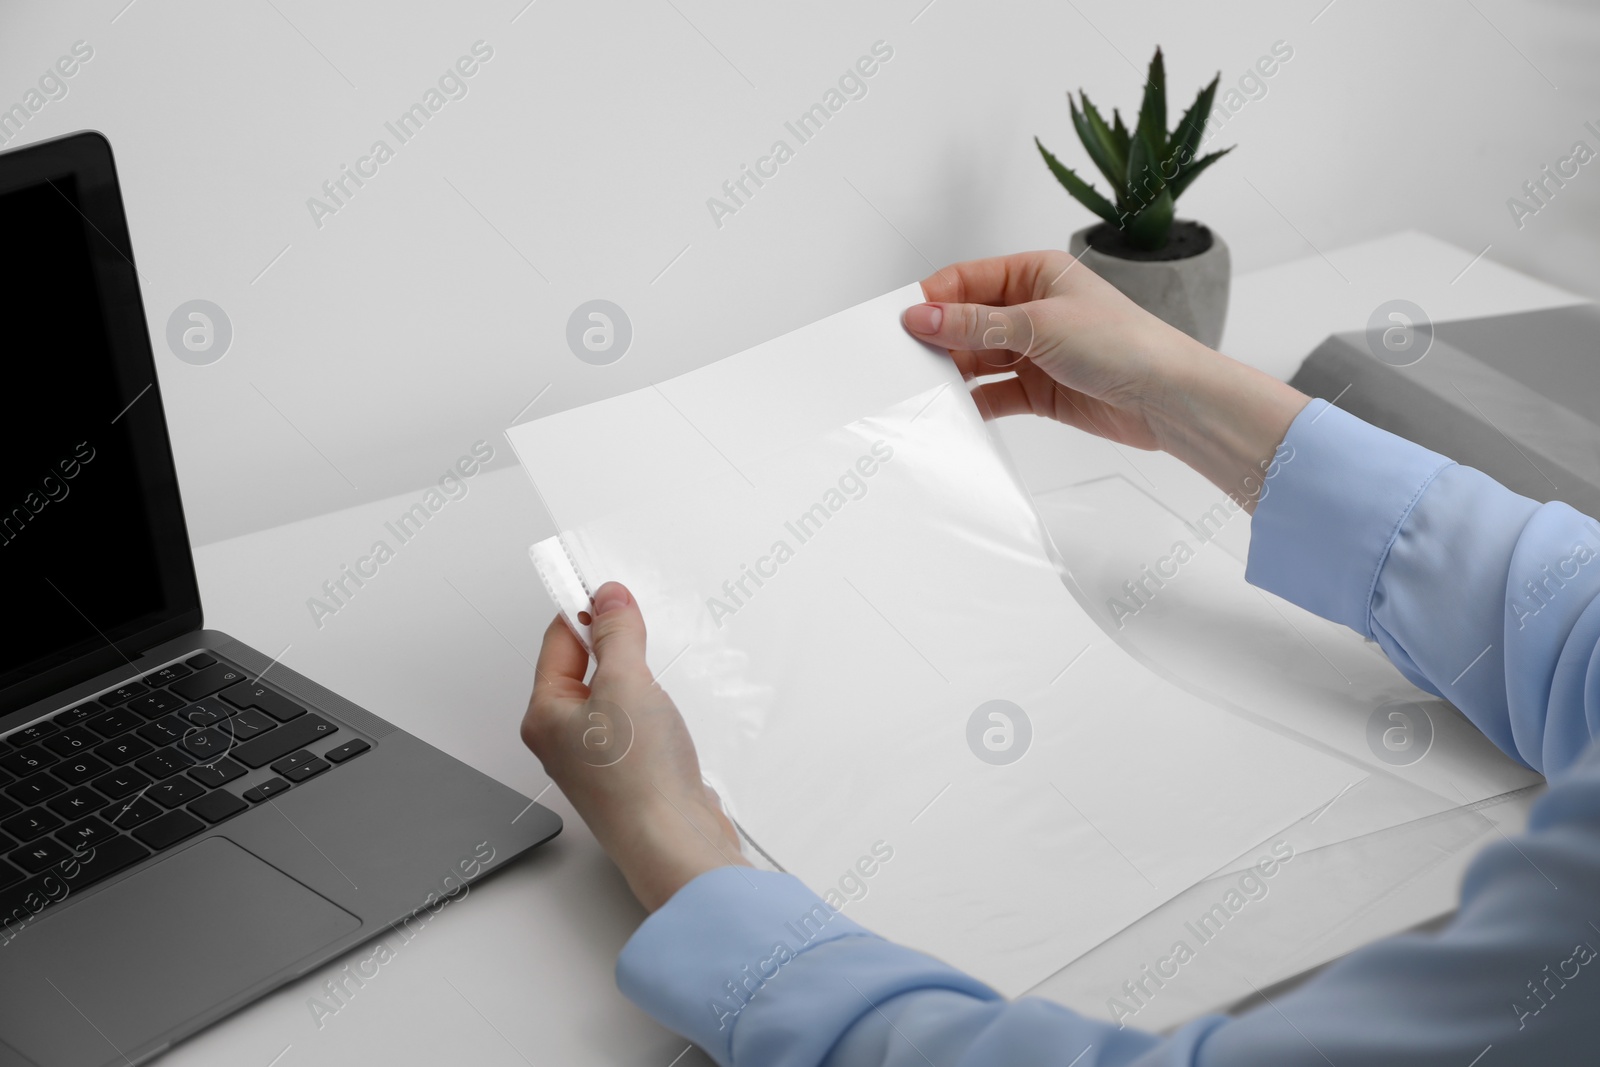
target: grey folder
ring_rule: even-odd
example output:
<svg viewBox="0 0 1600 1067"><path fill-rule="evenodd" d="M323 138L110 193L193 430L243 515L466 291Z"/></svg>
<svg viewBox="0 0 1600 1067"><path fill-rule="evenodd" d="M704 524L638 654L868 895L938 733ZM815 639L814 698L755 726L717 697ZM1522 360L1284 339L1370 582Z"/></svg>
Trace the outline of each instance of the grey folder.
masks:
<svg viewBox="0 0 1600 1067"><path fill-rule="evenodd" d="M1562 500L1586 515L1600 516L1600 306L1582 305L1434 324L1432 345L1416 363L1398 368L1376 358L1362 331L1331 335L1305 361L1290 383L1312 396L1325 398L1357 416L1486 473L1518 493L1540 501Z"/></svg>

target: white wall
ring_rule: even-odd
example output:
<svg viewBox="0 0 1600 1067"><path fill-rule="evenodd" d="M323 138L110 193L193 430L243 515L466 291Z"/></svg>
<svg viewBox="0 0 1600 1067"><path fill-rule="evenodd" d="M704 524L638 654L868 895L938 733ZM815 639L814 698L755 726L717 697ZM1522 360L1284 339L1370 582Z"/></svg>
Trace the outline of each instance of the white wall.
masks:
<svg viewBox="0 0 1600 1067"><path fill-rule="evenodd" d="M1090 219L1047 175L1030 142L1036 132L1068 162L1087 165L1072 135L1063 90L1084 86L1101 105L1136 109L1142 70L1155 43L1165 47L1175 110L1219 68L1230 84L1281 38L1295 53L1217 139L1242 146L1194 186L1180 213L1206 220L1228 238L1243 271L1413 227L1580 292L1600 295L1600 164L1589 167L1519 231L1505 204L1521 185L1600 125L1600 15L1589 0L1356 0L1230 3L993 0L818 0L778 7L713 0L386 2L111 0L69 4L11 2L0 13L0 106L14 102L73 41L87 40L95 54L11 144L90 127L105 131L116 148L194 539L202 543L429 483L480 437L510 462L500 431L546 386L528 418L645 385L743 348L962 258L1055 245ZM455 99L318 230L305 202L386 132L384 128L480 38L495 51ZM894 58L734 216L715 226L705 201L760 154L854 62L883 39ZM636 331L631 351L610 367L580 363L564 343L568 313L597 296L624 306ZM234 322L234 347L214 366L188 366L166 350L166 317L194 297L219 303Z"/></svg>

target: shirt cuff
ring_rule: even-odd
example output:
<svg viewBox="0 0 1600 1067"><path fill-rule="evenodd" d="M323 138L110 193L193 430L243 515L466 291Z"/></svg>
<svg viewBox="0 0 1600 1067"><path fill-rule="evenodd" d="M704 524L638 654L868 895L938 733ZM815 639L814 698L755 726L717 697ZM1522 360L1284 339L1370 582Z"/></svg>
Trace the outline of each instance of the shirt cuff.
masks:
<svg viewBox="0 0 1600 1067"><path fill-rule="evenodd" d="M733 1026L747 1004L802 952L842 938L877 938L836 911L792 875L727 865L697 876L644 921L622 950L615 970L619 990L660 1023L692 1040L721 1064L730 1063Z"/></svg>
<svg viewBox="0 0 1600 1067"><path fill-rule="evenodd" d="M1403 521L1436 475L1453 461L1374 426L1317 398L1297 415L1275 457L1275 468L1253 516L1246 580L1321 616L1350 627L1365 637L1372 637L1370 607L1378 576Z"/></svg>
<svg viewBox="0 0 1600 1067"><path fill-rule="evenodd" d="M725 1067L735 1062L764 1064L820 1062L856 1020L898 995L920 989L941 988L988 1000L999 998L992 989L939 961L886 941L836 911L792 875L729 866L708 871L688 883L643 923L621 951L615 972L620 991L659 1022L695 1043Z"/></svg>

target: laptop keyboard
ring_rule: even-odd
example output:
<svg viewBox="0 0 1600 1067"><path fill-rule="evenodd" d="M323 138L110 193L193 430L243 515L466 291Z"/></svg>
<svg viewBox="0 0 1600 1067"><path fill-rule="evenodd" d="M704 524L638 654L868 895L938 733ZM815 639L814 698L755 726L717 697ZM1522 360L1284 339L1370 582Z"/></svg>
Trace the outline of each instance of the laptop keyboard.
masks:
<svg viewBox="0 0 1600 1067"><path fill-rule="evenodd" d="M0 945L45 908L370 749L368 742L348 735L330 745L318 744L341 728L246 675L243 669L201 652L0 738Z"/></svg>

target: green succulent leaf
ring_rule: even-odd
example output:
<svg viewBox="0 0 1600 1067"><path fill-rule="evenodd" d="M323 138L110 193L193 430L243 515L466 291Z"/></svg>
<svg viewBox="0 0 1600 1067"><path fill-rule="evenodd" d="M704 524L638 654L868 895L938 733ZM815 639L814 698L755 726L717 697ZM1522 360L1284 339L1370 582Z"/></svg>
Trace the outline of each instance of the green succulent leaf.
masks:
<svg viewBox="0 0 1600 1067"><path fill-rule="evenodd" d="M1160 157L1158 150L1141 130L1135 132L1132 141L1124 187L1125 195L1119 200L1125 212L1139 212L1159 196L1166 186L1166 182L1158 166Z"/></svg>
<svg viewBox="0 0 1600 1067"><path fill-rule="evenodd" d="M1131 148L1131 135L1121 119L1119 110L1113 109L1114 120L1112 133L1121 157L1125 160Z"/></svg>
<svg viewBox="0 0 1600 1067"><path fill-rule="evenodd" d="M1200 91L1194 103L1185 114L1174 131L1173 146L1168 158L1171 162L1169 171L1179 176L1193 162L1211 111L1220 80L1220 73L1211 83ZM1177 169L1171 170L1173 164Z"/></svg>
<svg viewBox="0 0 1600 1067"><path fill-rule="evenodd" d="M1126 155L1118 146L1116 137L1087 96L1080 91L1083 106L1081 110L1074 104L1069 93L1069 103L1075 128L1093 162L1114 188L1119 187L1126 172Z"/></svg>
<svg viewBox="0 0 1600 1067"><path fill-rule="evenodd" d="M1151 62L1135 135L1147 137L1157 159L1166 157L1168 146L1168 133L1166 121L1166 95L1163 53L1158 47Z"/></svg>
<svg viewBox="0 0 1600 1067"><path fill-rule="evenodd" d="M1175 212L1173 196L1164 188L1159 195L1135 215L1126 225L1125 232L1128 241L1136 247L1152 250L1162 248L1167 242Z"/></svg>
<svg viewBox="0 0 1600 1067"><path fill-rule="evenodd" d="M1181 170L1169 185L1172 198L1176 200L1188 187L1196 177L1215 162L1235 149L1233 145L1228 148L1215 152L1192 162Z"/></svg>
<svg viewBox="0 0 1600 1067"><path fill-rule="evenodd" d="M1035 142L1048 168L1069 194L1105 221L1117 224L1119 216L1116 207L1074 172L1059 162L1057 158L1048 151L1036 137Z"/></svg>

